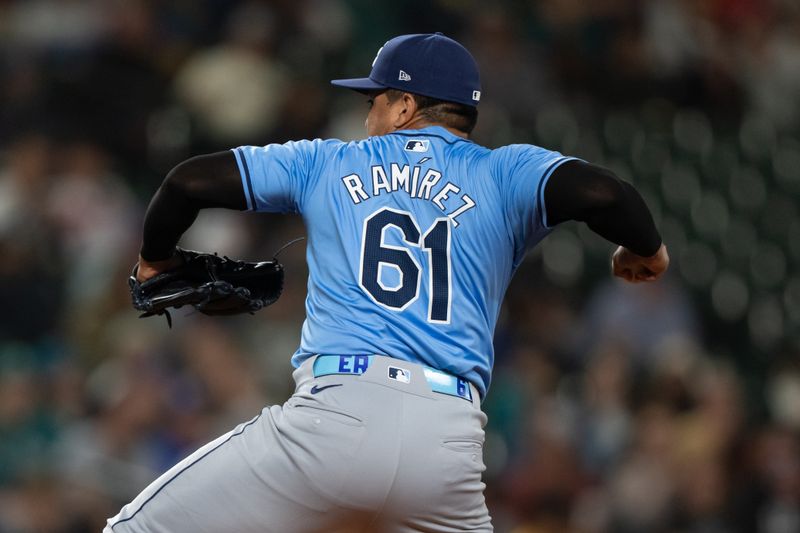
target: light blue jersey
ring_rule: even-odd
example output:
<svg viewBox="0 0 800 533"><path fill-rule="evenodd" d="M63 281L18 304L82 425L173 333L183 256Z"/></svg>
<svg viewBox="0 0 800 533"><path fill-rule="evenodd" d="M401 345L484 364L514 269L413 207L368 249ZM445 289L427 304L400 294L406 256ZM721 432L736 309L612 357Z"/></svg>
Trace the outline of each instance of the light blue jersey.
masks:
<svg viewBox="0 0 800 533"><path fill-rule="evenodd" d="M555 169L570 158L533 145L512 145L490 151L437 126L418 130L406 130L349 143L333 140L303 141L235 149L249 210L301 213L307 226L309 278L305 320L300 346L292 360L295 367L314 354L381 354L442 370L471 381L484 397L489 384L493 359L493 336L503 296L525 253L550 232L543 200L544 184Z"/></svg>

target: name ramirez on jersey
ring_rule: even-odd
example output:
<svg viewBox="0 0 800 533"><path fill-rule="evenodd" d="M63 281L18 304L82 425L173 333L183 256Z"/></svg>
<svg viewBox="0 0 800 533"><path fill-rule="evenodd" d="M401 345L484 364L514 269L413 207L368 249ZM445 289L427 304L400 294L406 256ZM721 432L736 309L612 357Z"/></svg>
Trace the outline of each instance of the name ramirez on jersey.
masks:
<svg viewBox="0 0 800 533"><path fill-rule="evenodd" d="M422 168L418 165L411 166L406 164L391 163L388 169L381 165L375 165L371 167L371 189L365 190L364 182L359 174L355 173L349 174L341 178L342 182L348 193L354 205L386 193L392 193L403 190L412 198L422 199L432 202L453 221L453 225L457 227L459 223L457 217L476 206L475 201L468 195L462 192L459 186L450 181L446 181L443 186L438 186L443 177L441 171L431 168L427 169L424 174Z"/></svg>

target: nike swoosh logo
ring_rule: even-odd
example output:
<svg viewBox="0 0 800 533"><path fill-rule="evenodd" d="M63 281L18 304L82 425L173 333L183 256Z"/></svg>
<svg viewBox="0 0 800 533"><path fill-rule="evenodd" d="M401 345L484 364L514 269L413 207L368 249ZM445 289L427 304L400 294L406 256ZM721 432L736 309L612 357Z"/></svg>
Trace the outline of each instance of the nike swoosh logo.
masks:
<svg viewBox="0 0 800 533"><path fill-rule="evenodd" d="M344 384L331 384L333 385L322 386L324 387L319 387L315 385L310 389L311 394L316 394L326 389L334 387L342 386Z"/></svg>

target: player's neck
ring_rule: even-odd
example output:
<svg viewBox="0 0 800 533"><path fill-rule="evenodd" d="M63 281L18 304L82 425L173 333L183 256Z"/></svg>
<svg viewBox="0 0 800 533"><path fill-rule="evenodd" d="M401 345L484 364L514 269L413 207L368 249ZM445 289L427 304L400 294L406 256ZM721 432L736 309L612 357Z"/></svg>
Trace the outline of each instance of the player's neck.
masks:
<svg viewBox="0 0 800 533"><path fill-rule="evenodd" d="M453 128L441 123L428 121L422 117L414 117L405 124L400 127L396 128L396 131L408 129L422 129L428 127L435 126L442 127L454 135L465 139L469 138L467 133Z"/></svg>

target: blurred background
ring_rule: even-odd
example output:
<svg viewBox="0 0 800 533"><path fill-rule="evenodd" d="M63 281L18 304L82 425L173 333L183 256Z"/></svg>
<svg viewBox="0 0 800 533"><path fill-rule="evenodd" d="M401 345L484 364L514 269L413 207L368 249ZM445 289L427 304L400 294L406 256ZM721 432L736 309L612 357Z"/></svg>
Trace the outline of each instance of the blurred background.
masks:
<svg viewBox="0 0 800 533"><path fill-rule="evenodd" d="M210 320L178 311L172 331L161 318L139 320L129 304L126 279L137 254L142 212L169 168L191 155L238 146L316 137L361 138L367 107L363 98L328 86L330 78L365 75L379 46L395 34L442 31L468 45L482 68L483 99L474 140L491 148L513 142L534 143L604 165L638 187L653 211L673 260L668 277L650 286L626 286L609 278L610 245L576 224L564 224L530 255L514 279L496 334L497 370L487 399L486 494L498 533L800 532L800 40L800 4L795 0L575 0L543 1L413 0L382 2L367 0L0 0L0 532L95 532L153 478L200 445L256 414L264 404L283 402L292 391L289 358L298 344L305 292L304 244L293 245L280 256L289 271L285 295L276 305L254 316ZM182 243L249 259L269 258L285 242L305 233L299 218L212 211L203 213Z"/></svg>

